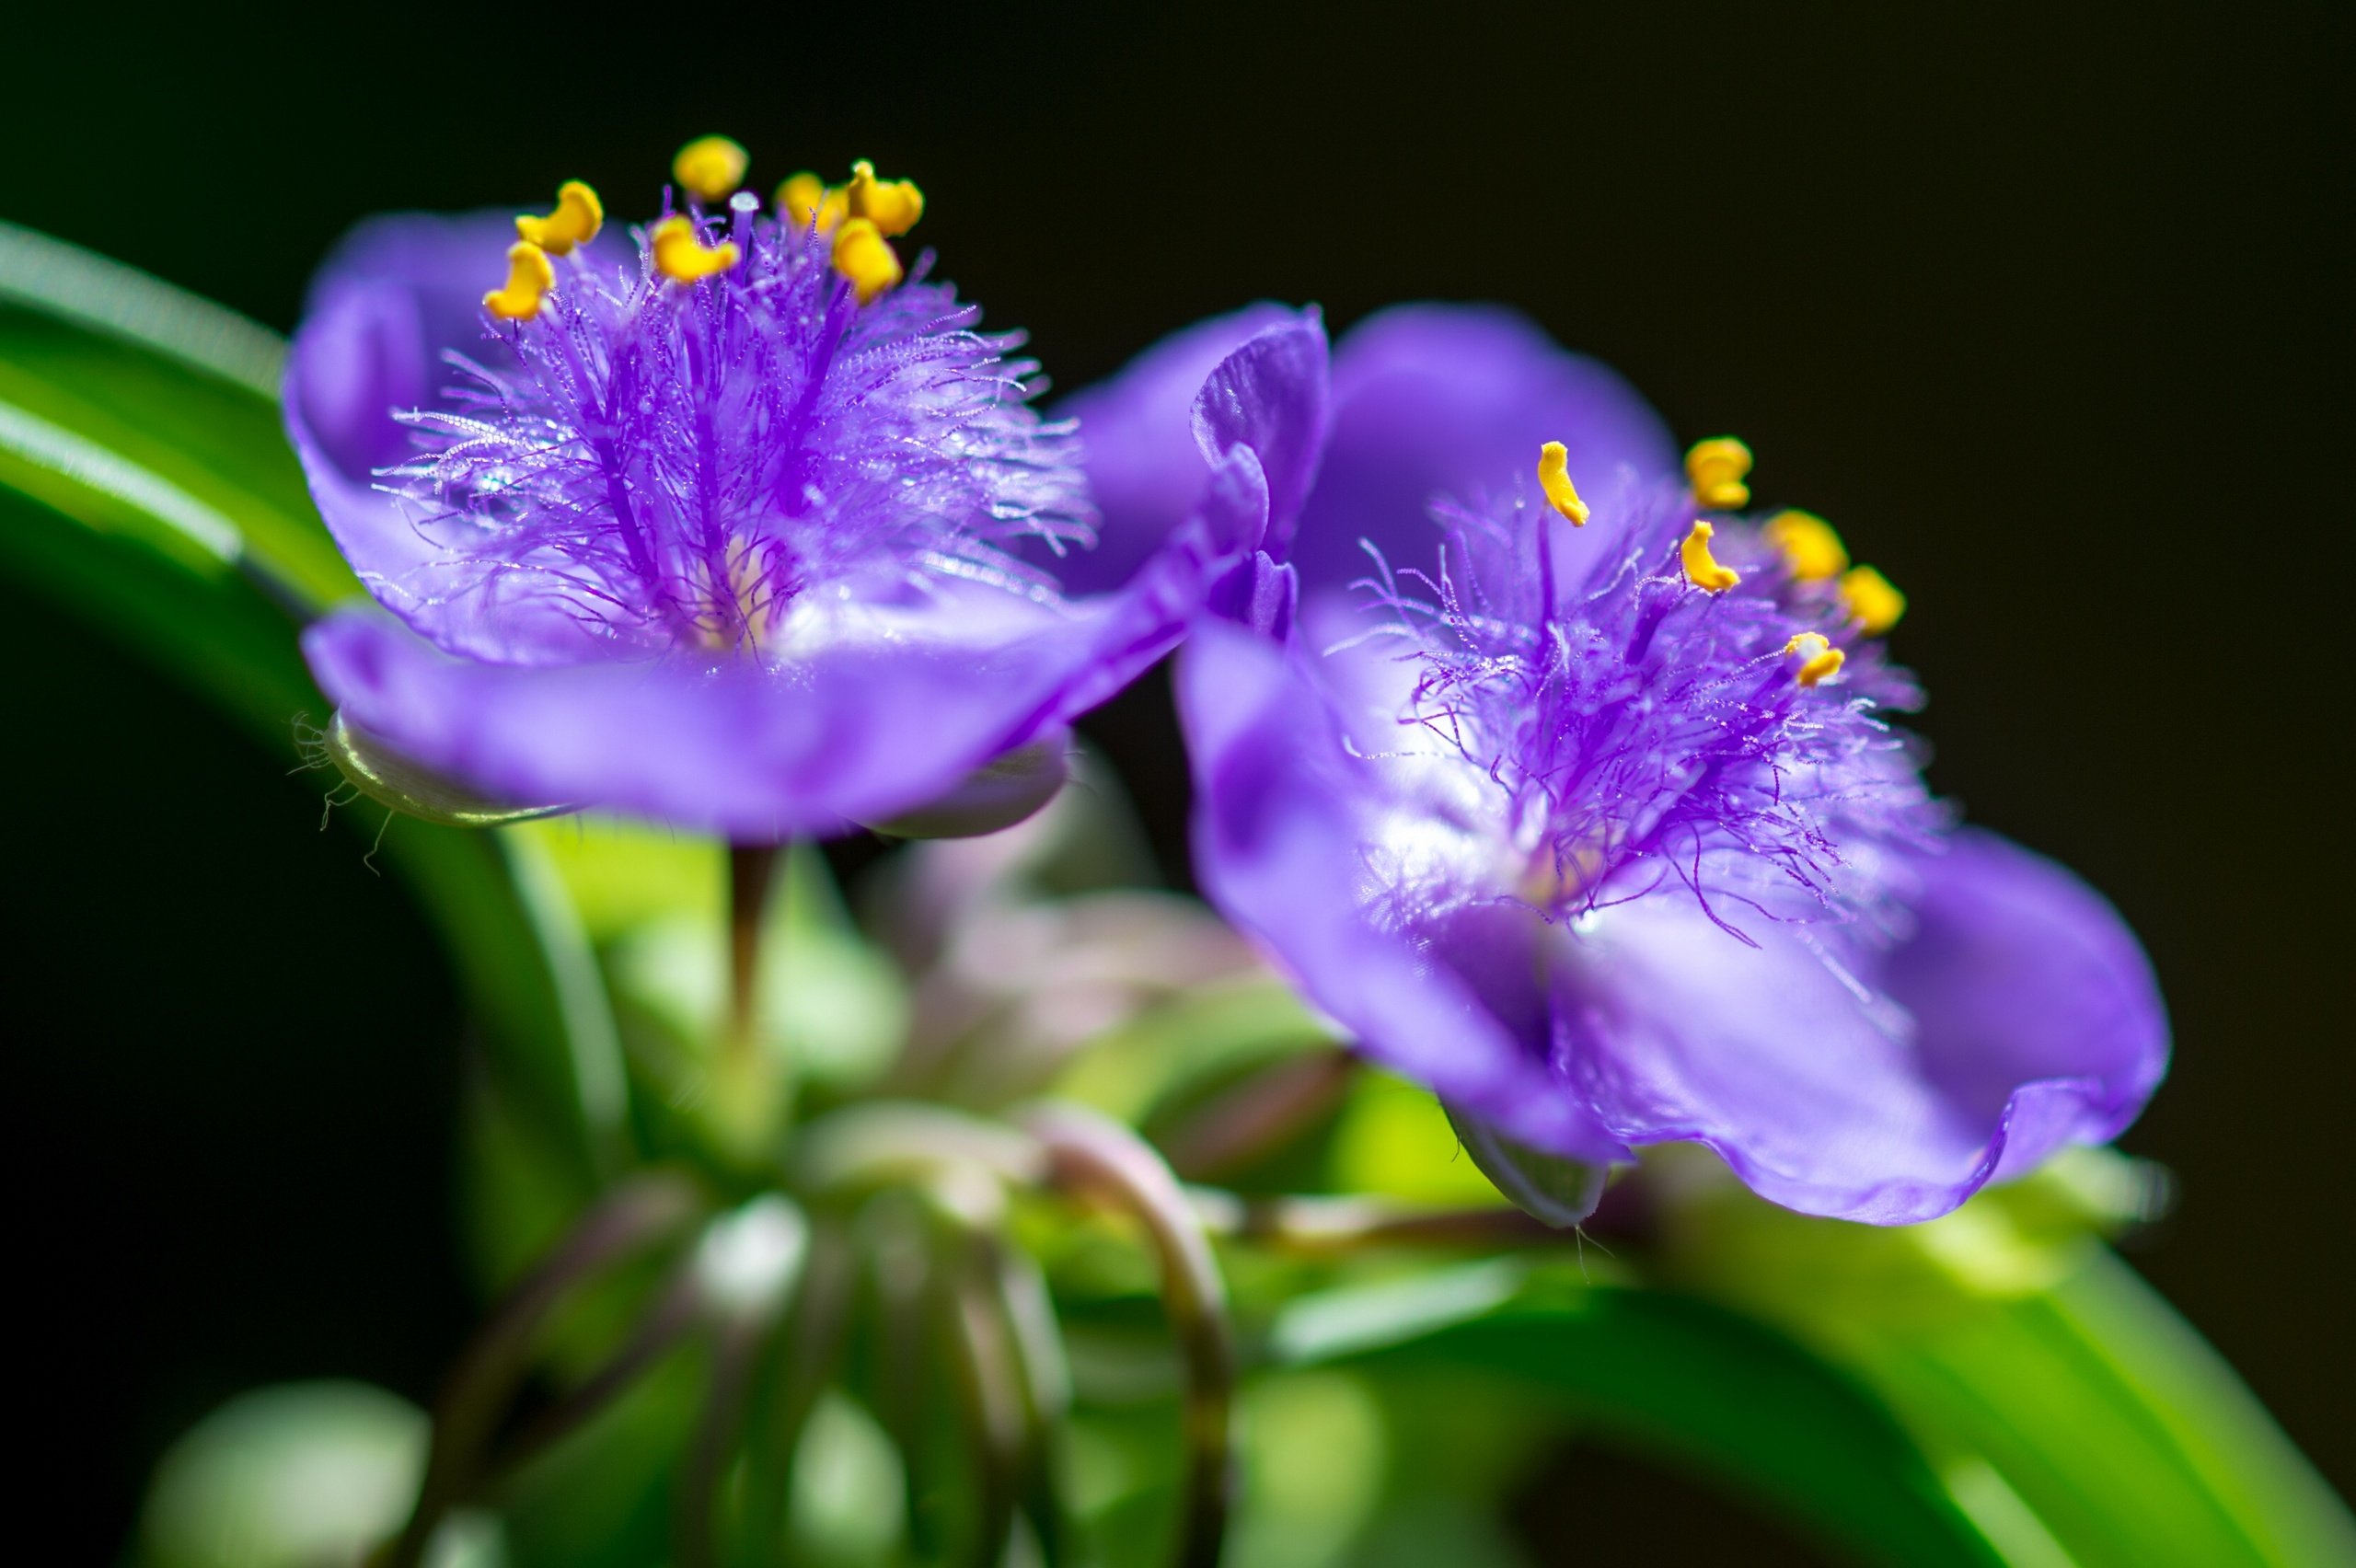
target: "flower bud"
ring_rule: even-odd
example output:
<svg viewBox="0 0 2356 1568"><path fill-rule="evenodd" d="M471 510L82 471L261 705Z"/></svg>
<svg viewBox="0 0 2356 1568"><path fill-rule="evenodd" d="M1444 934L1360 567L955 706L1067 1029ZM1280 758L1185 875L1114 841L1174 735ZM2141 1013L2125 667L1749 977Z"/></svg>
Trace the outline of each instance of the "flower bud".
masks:
<svg viewBox="0 0 2356 1568"><path fill-rule="evenodd" d="M947 796L903 814L868 825L880 834L905 838L953 838L980 836L1014 825L1037 813L1055 798L1068 778L1068 732L1060 731L1004 754L974 772Z"/></svg>
<svg viewBox="0 0 2356 1568"><path fill-rule="evenodd" d="M407 757L377 737L353 724L340 710L313 744L356 790L393 811L440 825L487 827L565 813L576 808L566 804L518 805L488 798Z"/></svg>
<svg viewBox="0 0 2356 1568"><path fill-rule="evenodd" d="M1491 1124L1456 1106L1444 1106L1449 1121L1472 1162L1518 1207L1547 1226L1565 1229L1576 1225L1594 1212L1604 1190L1607 1170L1530 1148L1506 1136Z"/></svg>

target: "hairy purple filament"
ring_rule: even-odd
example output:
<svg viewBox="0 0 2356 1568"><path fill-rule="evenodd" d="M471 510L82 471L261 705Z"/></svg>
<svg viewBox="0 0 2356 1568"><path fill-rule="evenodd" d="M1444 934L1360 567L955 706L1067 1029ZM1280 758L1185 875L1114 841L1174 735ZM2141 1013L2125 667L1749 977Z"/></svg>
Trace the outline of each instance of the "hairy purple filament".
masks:
<svg viewBox="0 0 2356 1568"><path fill-rule="evenodd" d="M1438 737L1477 782L1478 815L1520 870L1508 897L1562 919L1681 883L1725 928L1712 901L1727 898L1776 919L1843 904L1844 842L1917 838L1939 821L1896 734L1872 712L1916 702L1911 681L1859 641L1824 599L1803 594L1768 551L1732 591L1710 594L1686 581L1677 557L1691 503L1666 492L1639 502L1626 527L1573 531L1525 499L1492 513L1443 505L1434 514L1447 531L1437 575L1379 565L1366 588L1389 633L1407 640L1415 681L1396 721ZM1807 630L1851 648L1847 678L1838 685L1801 686L1785 644ZM1740 552L1756 542L1729 523L1726 545Z"/></svg>
<svg viewBox="0 0 2356 1568"><path fill-rule="evenodd" d="M975 332L978 312L928 278L928 254L903 284L863 306L830 265L824 236L764 216L739 196L726 225L742 259L715 279L686 285L657 273L642 236L634 268L586 248L559 261L558 284L534 320L495 324L503 350L480 361L445 354L457 375L445 408L406 414L422 451L384 478L420 511L413 525L436 547L436 597L487 596L491 607L558 605L594 647L652 655L685 649L771 660L782 656L798 608L828 592L864 601L921 593L930 580L978 582L1036 599L1055 596L1053 577L1011 558L1011 541L1038 535L1057 548L1091 537L1071 426L1043 422L1027 405L1035 363L1003 359L1022 338ZM564 662L583 648L518 645L502 651L509 662ZM721 239L719 219L697 216L706 244Z"/></svg>

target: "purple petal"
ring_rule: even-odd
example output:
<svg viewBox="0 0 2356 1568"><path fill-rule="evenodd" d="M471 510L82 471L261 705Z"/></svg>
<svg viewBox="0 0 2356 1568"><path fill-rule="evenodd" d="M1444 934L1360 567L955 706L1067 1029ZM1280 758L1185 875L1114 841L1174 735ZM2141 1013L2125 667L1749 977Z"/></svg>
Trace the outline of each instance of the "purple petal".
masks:
<svg viewBox="0 0 2356 1568"><path fill-rule="evenodd" d="M1345 335L1334 354L1332 420L1321 478L1300 518L1292 554L1310 594L1342 586L1367 575L1368 559L1358 541L1368 538L1396 565L1428 566L1439 537L1426 510L1436 493L1465 500L1497 494L1533 473L1541 445L1561 440L1570 451L1570 473L1590 502L1608 499L1626 478L1651 478L1678 471L1679 454L1663 423L1628 383L1600 362L1564 351L1519 315L1497 307L1422 305L1395 307L1369 318Z"/></svg>
<svg viewBox="0 0 2356 1568"><path fill-rule="evenodd" d="M472 354L494 351L482 328L481 295L503 279L505 251L515 240L513 214L483 212L454 216L403 214L375 218L355 227L330 254L315 279L290 356L285 403L290 432L299 447L314 450L347 478L365 480L371 469L406 457L413 446L391 411L427 404L447 376L438 359L444 349L462 347Z"/></svg>
<svg viewBox="0 0 2356 1568"><path fill-rule="evenodd" d="M1922 862L1924 891L1914 910L1917 930L1883 965L1882 985L1917 1018L1922 1069L1953 1105L1982 1124L2000 1116L2026 1085L2044 1084L2042 1093L2009 1110L2010 1136L1998 1176L2023 1173L2063 1143L2108 1141L2135 1118L2165 1073L2170 1045L2165 1009L2148 961L2128 927L2108 902L2067 869L1991 833L1967 830L1954 836L1948 854Z"/></svg>
<svg viewBox="0 0 2356 1568"><path fill-rule="evenodd" d="M1901 1012L1869 1005L1802 927L1762 923L1750 947L1725 934L1691 900L1657 895L1607 911L1581 940L1572 968L1561 978L1558 1001L1577 1050L1580 1079L1606 1124L1632 1144L1695 1140L1717 1151L1748 1186L1774 1202L1804 1212L1889 1225L1946 1213L1990 1177L2003 1146L2002 1124L1969 1123L1921 1075Z"/></svg>
<svg viewBox="0 0 2356 1568"><path fill-rule="evenodd" d="M973 605L895 618L885 615L772 667L730 659L710 665L687 657L545 667L492 664L451 657L373 609L340 610L305 634L305 651L322 686L353 721L416 760L498 797L525 802L583 801L700 829L762 837L842 831L849 822L882 820L946 797L975 769L1050 728L1076 671L1087 671L1099 640L1129 631L1103 617L1071 616L980 589Z"/></svg>
<svg viewBox="0 0 2356 1568"><path fill-rule="evenodd" d="M1269 328L1244 343L1213 370L1192 407L1192 429L1204 460L1217 465L1235 446L1248 447L1259 460L1267 484L1274 554L1281 559L1295 519L1311 491L1319 465L1328 423L1328 348L1321 319L1313 307L1297 320Z"/></svg>
<svg viewBox="0 0 2356 1568"><path fill-rule="evenodd" d="M1948 1212L2000 1171L2021 1172L2062 1144L2111 1136L2149 1096L2165 1048L2147 974L2123 927L2065 872L1980 835L1969 836L1949 859L1929 861L1922 930L1879 965L1844 954L1837 938L1801 925L1752 922L1752 947L1727 936L1688 899L1655 896L1604 912L1582 938L1557 989L1583 1085L1607 1125L1633 1145L1692 1139L1715 1149L1754 1192L1799 1211L1878 1224L1912 1223ZM1883 994L1872 988L1884 965L1892 982ZM2058 1009L2050 1022L2028 1016L2048 1004Z"/></svg>
<svg viewBox="0 0 2356 1568"><path fill-rule="evenodd" d="M412 437L393 413L433 405L450 373L441 355L455 349L482 362L500 362L506 352L484 329L479 297L500 281L514 233L513 214L482 213L450 218L412 214L378 218L361 225L337 247L315 282L304 319L290 349L283 400L287 432L325 523L363 582L389 607L459 652L556 663L588 651L584 629L558 594L533 594L520 582L497 594L454 594L445 548L417 525L416 509L376 488L373 471L412 455Z"/></svg>
<svg viewBox="0 0 2356 1568"><path fill-rule="evenodd" d="M1290 639L1299 600L1298 573L1288 564L1280 564L1264 551L1258 551L1231 567L1212 587L1203 605L1207 615L1243 626L1280 644Z"/></svg>
<svg viewBox="0 0 2356 1568"><path fill-rule="evenodd" d="M1296 319L1297 313L1280 305L1263 304L1195 324L1146 350L1113 377L1064 398L1057 412L1080 420L1092 498L1102 516L1096 548L1067 556L1056 567L1069 592L1097 592L1126 581L1157 547L1195 508L1204 483L1203 457L1192 432L1191 412L1206 379L1229 354L1263 330Z"/></svg>
<svg viewBox="0 0 2356 1568"><path fill-rule="evenodd" d="M1310 997L1356 1034L1362 1049L1534 1147L1575 1159L1602 1161L1627 1156L1624 1147L1600 1128L1577 1098L1460 971L1455 960L1470 951L1496 954L1507 943L1450 940L1461 931L1399 928L1378 923L1365 902L1376 894L1364 855L1376 818L1394 808L1381 774L1345 755L1333 717L1307 674L1287 652L1262 637L1215 622L1198 628L1180 661L1177 689L1195 782L1195 857L1204 888L1224 914L1288 967Z"/></svg>

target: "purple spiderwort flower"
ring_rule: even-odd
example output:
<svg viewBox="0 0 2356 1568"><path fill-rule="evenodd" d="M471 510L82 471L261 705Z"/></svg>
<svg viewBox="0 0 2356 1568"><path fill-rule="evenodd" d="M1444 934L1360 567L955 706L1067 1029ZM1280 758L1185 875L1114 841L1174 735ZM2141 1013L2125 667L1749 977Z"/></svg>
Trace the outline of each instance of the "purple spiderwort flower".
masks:
<svg viewBox="0 0 2356 1568"><path fill-rule="evenodd" d="M742 150L707 138L675 166L685 205L623 242L605 233L595 192L572 184L549 218L392 216L361 225L324 266L292 352L285 398L289 433L327 523L377 604L339 609L307 632L305 651L345 731L497 801L600 805L752 839L834 831L963 800L961 783L1035 805L1034 791L988 773L1028 748L1059 756L1063 727L1169 648L1224 562L1202 530L1067 591L1057 569L1084 557L1092 534L1072 425L1038 417L1017 335L986 335L923 255L904 271L889 242L922 212L916 188L860 172L831 192L805 175L785 183L775 217L742 184Z"/></svg>
<svg viewBox="0 0 2356 1568"><path fill-rule="evenodd" d="M1891 1224L1945 1214L1989 1180L2022 1174L2065 1143L2106 1141L2134 1118L2165 1070L2167 1027L2147 960L2113 909L2065 869L1986 832L1956 828L1923 787L1910 745L1879 717L1918 698L1878 639L1903 602L1806 513L1750 521L1739 444L1703 443L1683 475L1663 426L1623 381L1501 311L1415 306L1377 315L1341 341L1329 384L1259 428L1322 426L1322 451L1294 463L1316 480L1269 533L1261 572L1299 578L1293 628L1262 617L1198 628L1181 661L1178 693L1196 778L1196 868L1206 892L1379 1060L1430 1086L1476 1134L1595 1166L1665 1140L1702 1142L1762 1196L1801 1211ZM1122 437L1093 448L1091 473L1107 536L1128 552L1167 523L1185 426L1182 375L1258 326L1249 315L1194 328L1070 406Z"/></svg>

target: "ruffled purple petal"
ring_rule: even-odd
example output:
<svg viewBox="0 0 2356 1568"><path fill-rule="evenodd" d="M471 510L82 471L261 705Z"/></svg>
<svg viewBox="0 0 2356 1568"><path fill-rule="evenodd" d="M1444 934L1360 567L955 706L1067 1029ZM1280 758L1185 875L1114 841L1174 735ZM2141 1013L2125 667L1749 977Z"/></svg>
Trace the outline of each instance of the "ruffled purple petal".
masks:
<svg viewBox="0 0 2356 1568"><path fill-rule="evenodd" d="M364 482L372 470L411 455L415 444L391 413L430 403L447 375L438 358L447 347L495 352L482 329L480 297L501 281L504 251L515 239L513 215L485 212L455 216L404 214L376 218L358 225L341 242L317 274L289 359L285 405L289 432L300 452L318 456L344 478Z"/></svg>
<svg viewBox="0 0 2356 1568"><path fill-rule="evenodd" d="M1394 564L1425 565L1439 537L1426 508L1438 493L1466 501L1501 493L1532 473L1542 444L1561 440L1569 450L1570 474L1590 503L1608 502L1624 482L1676 473L1680 456L1665 425L1627 381L1600 362L1566 352L1519 314L1490 306L1417 305L1394 307L1368 318L1344 336L1334 360L1332 423L1321 477L1299 520L1291 556L1311 595L1364 578L1369 568L1360 539L1369 541Z"/></svg>
<svg viewBox="0 0 2356 1568"><path fill-rule="evenodd" d="M1753 1191L1789 1208L1874 1223L1903 1223L1944 1214L1987 1180L2002 1149L2002 1125L1970 1124L1922 1077L1901 1011L1871 1004L1801 927L1758 922L1753 947L1732 940L1688 899L1659 895L1605 911L1573 948L1556 993L1583 1090L1609 1126L1634 1145L1693 1140L1715 1149Z"/></svg>
<svg viewBox="0 0 2356 1568"><path fill-rule="evenodd" d="M1260 304L1186 328L1146 350L1112 378L1070 395L1056 411L1080 421L1092 499L1101 517L1095 548L1066 555L1056 566L1068 592L1097 592L1127 581L1170 534L1194 511L1204 484L1204 458L1192 429L1192 410L1207 377L1230 353L1262 331L1298 319L1298 312L1277 304Z"/></svg>
<svg viewBox="0 0 2356 1568"><path fill-rule="evenodd" d="M1751 947L1730 938L1687 899L1653 897L1604 912L1575 943L1555 990L1583 1089L1608 1126L1633 1145L1692 1139L1714 1148L1754 1192L1799 1211L1878 1224L1911 1223L1948 1212L1992 1178L2026 1171L2065 1142L2098 1141L2116 1134L2146 1101L2165 1062L2165 1029L2142 953L2108 908L2066 872L1985 834L1960 836L1951 855L1926 860L1916 932L1886 956L1848 952L1837 929L1753 921Z"/></svg>
<svg viewBox="0 0 2356 1568"><path fill-rule="evenodd" d="M306 632L304 649L323 688L353 721L422 764L517 803L585 802L733 836L764 837L841 832L851 823L883 820L946 797L978 767L1053 728L1080 674L1094 672L1101 645L1138 635L1134 606L1107 605L1094 614L1071 614L978 589L972 605L897 614L880 610L769 666L727 658L710 664L682 657L549 667L493 664L449 656L389 618L363 607L339 611Z"/></svg>
<svg viewBox="0 0 2356 1568"><path fill-rule="evenodd" d="M1881 966L1881 985L1918 1020L1917 1046L1923 1074L1960 1113L1983 1124L2003 1116L2011 1131L1997 1178L2023 1173L2064 1143L2096 1143L2114 1137L2134 1119L2165 1074L2170 1032L2151 964L2129 928L2107 901L2067 869L1991 833L1968 829L1954 836L1947 853L1921 862L1923 890L1913 910L1917 929Z"/></svg>
<svg viewBox="0 0 2356 1568"><path fill-rule="evenodd" d="M1626 1147L1602 1129L1547 1063L1542 1041L1533 1044L1490 1005L1491 997L1458 966L1478 954L1504 972L1512 934L1448 924L1380 923L1369 905L1378 891L1365 857L1379 818L1403 804L1389 796L1383 774L1348 759L1330 712L1297 661L1264 637L1214 623L1197 628L1178 666L1178 695L1195 783L1195 859L1205 890L1225 914L1288 967L1310 997L1356 1034L1363 1050L1533 1147L1579 1159L1626 1159Z"/></svg>
<svg viewBox="0 0 2356 1568"><path fill-rule="evenodd" d="M387 606L454 650L510 662L557 663L597 653L596 640L558 592L537 593L520 580L487 595L459 594L447 550L418 526L418 508L378 488L373 471L414 456L415 437L393 414L434 405L450 372L441 356L454 349L485 364L503 362L509 352L483 329L480 295L499 282L505 248L515 240L513 214L481 213L452 217L404 213L362 224L337 248L316 279L303 322L290 349L283 399L287 432L326 525L360 578Z"/></svg>
<svg viewBox="0 0 2356 1568"><path fill-rule="evenodd" d="M1320 315L1312 308L1297 319L1267 328L1222 360L1205 381L1193 406L1191 422L1197 446L1205 461L1217 465L1231 448L1250 448L1262 467L1267 489L1271 554L1281 560L1295 521L1312 487L1323 448L1329 414L1328 347Z"/></svg>

